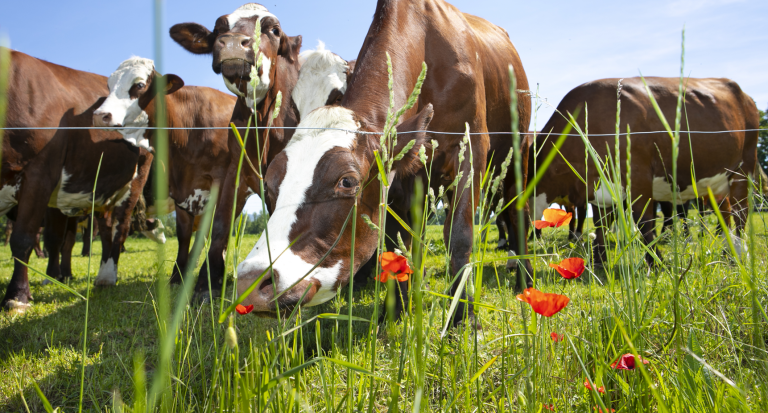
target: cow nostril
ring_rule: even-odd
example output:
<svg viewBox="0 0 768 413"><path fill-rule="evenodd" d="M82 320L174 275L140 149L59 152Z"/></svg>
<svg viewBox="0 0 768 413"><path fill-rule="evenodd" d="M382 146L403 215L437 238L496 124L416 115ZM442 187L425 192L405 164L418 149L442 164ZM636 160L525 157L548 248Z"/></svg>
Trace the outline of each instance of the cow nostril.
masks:
<svg viewBox="0 0 768 413"><path fill-rule="evenodd" d="M105 122L109 122L112 118L111 112L102 116L102 120Z"/></svg>
<svg viewBox="0 0 768 413"><path fill-rule="evenodd" d="M250 47L251 41L251 39L249 38L244 38L246 39L241 40L241 46L245 48L246 48Z"/></svg>

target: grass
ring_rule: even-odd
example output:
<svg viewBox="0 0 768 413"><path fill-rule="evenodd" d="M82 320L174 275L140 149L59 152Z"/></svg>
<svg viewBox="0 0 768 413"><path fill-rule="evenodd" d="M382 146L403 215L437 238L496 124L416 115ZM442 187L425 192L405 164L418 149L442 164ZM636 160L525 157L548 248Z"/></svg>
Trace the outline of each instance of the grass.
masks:
<svg viewBox="0 0 768 413"><path fill-rule="evenodd" d="M618 326L637 333L632 339L639 352L649 360L648 372L658 391L662 391L671 411L700 411L711 404L725 411L764 411L765 354L756 351L749 339L752 326L748 293L737 268L723 254L719 241L698 235L697 226L687 249L695 258L681 288L679 303L683 311L679 334L707 367L686 353L663 350L672 329L671 299L672 279L662 273L637 273L633 292L601 271L585 273L578 281L566 281L547 269L546 262L559 261L557 257L538 257L535 262L540 290L568 295L572 301L564 311L552 318L538 318L516 300L502 254L492 253L499 260L485 265L482 295L475 300L504 311L478 310L483 332L476 342L468 331L459 330L441 340L439 328L427 329L423 411L442 411L453 401L452 411L539 411L542 403L553 403L559 411L591 411L596 402L583 385L586 376L580 363L584 363L592 381L606 388L605 404L619 411L660 410L639 371L617 371L608 366L618 355L628 352ZM77 408L85 302L55 287L41 285L41 277L32 275L33 307L22 316L0 313L0 411L45 410L32 385L35 380L52 405L67 411ZM92 290L84 403L87 410L112 410L114 394L131 405L134 398L134 355L146 354L144 364L149 382L155 369L158 322L154 297L155 245L149 240L129 238L127 252L121 256L119 284L113 288ZM343 403L347 385L347 367L331 360L345 360L366 367L371 343L367 323L354 322L352 356L347 360L347 321L329 320L308 323L298 334L287 334L285 347L264 344L281 328L275 320L247 316L235 318L239 350L268 360L271 352L281 353L270 369L281 372L321 355L327 357L274 387L286 400L269 402L272 410L333 411ZM245 355L238 369L228 369L221 364L233 361L224 337L227 324L215 324L207 307L192 306L187 309L174 353L173 410L212 410L230 405L225 396L233 390L212 372L224 369L231 380L233 371L246 372ZM389 382L402 376L398 408L410 412L414 398L413 337L404 344L401 336L408 323L382 326L376 335L377 366L373 404L376 411L387 410L392 387ZM432 250L426 257L425 291L445 292L442 227L429 226L426 237ZM766 215L754 215L756 252L761 307L766 308ZM564 229L546 231L538 250L561 257L585 254L584 245L567 242ZM375 301L373 281L354 291L353 316L370 319ZM301 321L323 313L346 314L347 289L322 307L301 309ZM430 325L439 326L450 301L425 293L424 303ZM355 410L368 408L366 374L360 374L353 383ZM84 295L87 258L75 257L71 286ZM12 268L9 248L0 250L0 284L8 283ZM644 314L633 313L628 293L643 295ZM241 257L255 244L256 236L246 236L241 245ZM550 332L564 333L567 339L558 343L551 341ZM168 255L175 253L176 240L171 238L165 248ZM496 361L473 381L475 372L491 360ZM42 270L46 261L34 258L31 265ZM489 246L496 240L495 230L488 238ZM715 228L714 217L709 217L709 228ZM94 256L101 252L97 241ZM731 387L718 373L733 382ZM400 365L402 351L408 355Z"/></svg>

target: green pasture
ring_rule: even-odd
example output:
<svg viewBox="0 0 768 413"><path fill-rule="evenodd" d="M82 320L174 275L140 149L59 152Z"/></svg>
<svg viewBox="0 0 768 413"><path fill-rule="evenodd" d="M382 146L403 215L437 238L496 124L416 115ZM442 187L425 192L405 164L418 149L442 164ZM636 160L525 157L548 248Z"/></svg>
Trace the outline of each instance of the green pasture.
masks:
<svg viewBox="0 0 768 413"><path fill-rule="evenodd" d="M618 412L663 411L658 400L664 400L668 411L768 411L765 343L752 342L756 330L766 331L764 313L768 300L766 214L754 214L752 220L758 302L763 312L754 325L748 284L731 258L723 253L721 241L692 223L692 235L684 242L683 265L691 267L680 284L679 297L673 297L675 279L663 270L651 271L641 262L632 274L611 274L589 267L580 279L566 281L546 266L568 256L587 257L586 236L576 244L567 241L565 229L544 230L544 239L535 243L537 254L550 254L535 259L538 290L568 295L571 300L565 310L551 318L539 317L515 298L514 280L505 269L504 253L491 252L497 238L495 227L488 236L486 259L493 258L483 266L482 288L475 297L482 334L468 329L451 330L440 338L450 300L432 294L447 291L442 227L428 226L425 240L429 247L423 288L425 333L424 387L420 411L542 411L543 404L553 404L559 412L591 412L598 401L583 385L586 377L606 389L601 402ZM167 411L234 411L248 405L255 412L267 401L270 411L359 411L414 410L415 377L419 374L413 337L402 333L412 327L412 316L398 324L384 324L370 331L368 322L353 322L353 346L349 357L347 320L317 319L279 338L274 335L317 315L328 313L346 314L348 291L345 287L335 299L318 307L304 309L281 328L277 320L242 315L234 318L238 346L231 350L226 343L227 322L218 324L219 305L188 306L178 334L172 364L171 399L163 404ZM158 361L158 340L156 243L140 238L130 238L120 259L118 286L91 290L83 409L91 411L129 411L136 403L135 362L144 367L149 384ZM0 312L0 412L46 411L32 383L36 382L53 408L74 412L78 407L85 301L60 288L43 284L40 275L30 274L34 306L23 315ZM352 315L369 320L374 311L374 281L354 286ZM621 354L635 351L648 360L645 372L613 370L609 365ZM72 288L85 296L88 257L74 257ZM10 249L0 248L0 285L6 286L12 271ZM264 389L260 401L237 399L246 385ZM325 357L263 387L268 379L319 357ZM258 237L244 236L239 255L245 257ZM166 259L174 259L178 241L172 237L165 246ZM659 244L667 266L672 261L667 241ZM46 260L31 257L30 265L44 272ZM372 381L370 348L375 339L376 365ZM674 330L674 301L681 311L681 324ZM565 334L565 340L555 343L549 333ZM714 217L706 218L707 230L715 231ZM350 387L354 393L352 406L345 404ZM94 258L100 255L100 242L94 242ZM343 360L366 370L356 373ZM98 259L93 259L92 274L98 271ZM173 300L180 287L171 287ZM170 262L161 271L169 274ZM254 384L246 378L260 377Z"/></svg>

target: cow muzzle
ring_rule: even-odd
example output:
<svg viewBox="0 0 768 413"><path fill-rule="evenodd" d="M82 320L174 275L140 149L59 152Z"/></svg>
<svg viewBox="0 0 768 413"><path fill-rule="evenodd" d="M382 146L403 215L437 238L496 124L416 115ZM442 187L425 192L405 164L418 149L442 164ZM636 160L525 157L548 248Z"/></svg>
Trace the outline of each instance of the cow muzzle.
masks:
<svg viewBox="0 0 768 413"><path fill-rule="evenodd" d="M122 127L123 124L117 123L113 120L113 116L111 112L103 112L97 111L93 113L93 125L97 127Z"/></svg>
<svg viewBox="0 0 768 413"><path fill-rule="evenodd" d="M260 316L275 317L278 311L285 313L292 311L295 306L307 303L313 298L319 287L312 280L303 280L286 291L280 291L278 287L279 273L275 270L265 272L261 270L238 275L237 290L239 296L244 294L256 282L256 286L248 296L243 300L242 305L254 305L253 312Z"/></svg>
<svg viewBox="0 0 768 413"><path fill-rule="evenodd" d="M247 78L250 72L250 68L254 63L254 54L252 48L252 38L241 34L226 34L221 36L216 40L215 49L216 60L219 71L225 76L231 78Z"/></svg>

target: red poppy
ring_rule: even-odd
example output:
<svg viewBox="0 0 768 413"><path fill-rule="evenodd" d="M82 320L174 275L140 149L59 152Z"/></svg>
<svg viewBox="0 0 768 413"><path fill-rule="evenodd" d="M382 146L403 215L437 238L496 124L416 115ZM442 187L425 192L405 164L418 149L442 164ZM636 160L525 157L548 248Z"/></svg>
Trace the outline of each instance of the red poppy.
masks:
<svg viewBox="0 0 768 413"><path fill-rule="evenodd" d="M630 370L634 370L636 366L636 360L634 354L628 353L623 355L616 361L611 364L611 367L615 369ZM640 360L643 364L647 364L650 362L644 359L640 356L638 356Z"/></svg>
<svg viewBox="0 0 768 413"><path fill-rule="evenodd" d="M533 288L528 288L524 290L523 294L517 295L518 300L528 303L536 313L548 317L550 317L565 308L570 301L568 296L550 293L544 293Z"/></svg>
<svg viewBox="0 0 768 413"><path fill-rule="evenodd" d="M584 384L585 388L591 391L593 389L588 380L586 379L585 378ZM597 392L603 394L605 393L605 389L604 386L601 386L597 388Z"/></svg>
<svg viewBox="0 0 768 413"><path fill-rule="evenodd" d="M585 269L585 263L583 259L576 257L563 259L560 263L556 264L550 263L549 266L555 269L560 275L566 279L571 279L579 277L583 273Z"/></svg>
<svg viewBox="0 0 768 413"><path fill-rule="evenodd" d="M556 332L552 332L550 335L551 339L556 343L564 340L564 334L557 334Z"/></svg>
<svg viewBox="0 0 768 413"><path fill-rule="evenodd" d="M544 210L543 215L544 220L538 220L534 221L534 225L536 229L542 229L548 227L559 227L563 225L567 225L571 221L572 217L572 213L567 212L561 209L553 209L549 208Z"/></svg>
<svg viewBox="0 0 768 413"><path fill-rule="evenodd" d="M546 410L552 411L556 411L554 404L549 404L544 403L543 405L543 409Z"/></svg>
<svg viewBox="0 0 768 413"><path fill-rule="evenodd" d="M240 315L244 315L249 313L253 310L254 306L252 305L244 306L240 304L238 304L235 309Z"/></svg>
<svg viewBox="0 0 768 413"><path fill-rule="evenodd" d="M390 279L395 279L400 282L406 281L409 279L409 275L413 273L412 269L410 267L406 258L393 252L385 252L380 255L380 260L382 267L382 272L379 277L379 282L386 282Z"/></svg>
<svg viewBox="0 0 768 413"><path fill-rule="evenodd" d="M603 413L603 410L597 406L595 406L594 405L593 410L600 412L598 413ZM615 409L610 409L610 412L615 412ZM607 409L606 412L607 413Z"/></svg>

